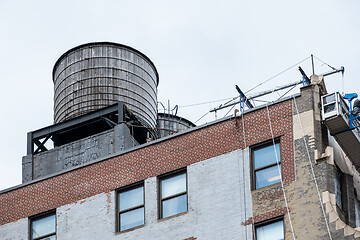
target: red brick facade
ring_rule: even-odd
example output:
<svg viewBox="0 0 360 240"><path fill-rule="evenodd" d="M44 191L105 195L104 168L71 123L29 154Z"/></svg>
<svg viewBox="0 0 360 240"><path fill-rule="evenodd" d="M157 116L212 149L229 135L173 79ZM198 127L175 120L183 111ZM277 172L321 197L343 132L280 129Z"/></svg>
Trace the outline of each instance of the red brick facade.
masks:
<svg viewBox="0 0 360 240"><path fill-rule="evenodd" d="M246 222L240 223L243 225L247 225L264 221L265 220L280 216L281 216L287 213L287 208L285 207L283 208L281 208L266 212L266 213L261 214L254 217L249 218ZM291 212L290 210L289 208L289 212Z"/></svg>
<svg viewBox="0 0 360 240"><path fill-rule="evenodd" d="M39 213L101 193L107 193L125 185L164 173L239 149L243 149L245 145L243 140L242 117L234 118L209 125L190 132L186 134L179 135L164 141L154 142L142 148L96 163L37 182L8 191L0 195L0 225L15 221L19 219ZM281 141L282 171L285 184L294 180L294 162L292 123L292 101L288 100L269 107L272 128L274 137L280 137ZM267 108L263 108L244 115L246 146L248 146L268 140L272 138L269 122Z"/></svg>

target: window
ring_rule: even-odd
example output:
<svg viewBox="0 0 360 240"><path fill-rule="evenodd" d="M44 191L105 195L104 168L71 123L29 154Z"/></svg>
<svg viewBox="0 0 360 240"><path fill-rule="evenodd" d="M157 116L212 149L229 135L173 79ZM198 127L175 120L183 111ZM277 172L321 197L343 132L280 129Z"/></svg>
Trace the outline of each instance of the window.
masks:
<svg viewBox="0 0 360 240"><path fill-rule="evenodd" d="M275 143L275 148L272 142L268 144L257 147L252 150L253 170L253 189L258 189L270 185L277 183L281 181L280 144L279 142ZM278 167L277 161L279 161L279 165ZM280 172L278 171L280 167Z"/></svg>
<svg viewBox="0 0 360 240"><path fill-rule="evenodd" d="M144 203L144 187L143 183L141 184L137 184L119 191L118 194L118 224L118 231L122 231L144 225L144 210L145 212Z"/></svg>
<svg viewBox="0 0 360 240"><path fill-rule="evenodd" d="M38 217L35 217L30 220L31 229L30 234L30 239L33 240L55 240L56 238L56 215L55 211L50 213L44 214Z"/></svg>
<svg viewBox="0 0 360 240"><path fill-rule="evenodd" d="M356 228L360 227L360 204L359 200L357 196L357 194L355 194L355 228Z"/></svg>
<svg viewBox="0 0 360 240"><path fill-rule="evenodd" d="M159 178L160 182L160 218L166 218L177 214L182 213L187 211L187 176L186 172L182 171L173 174L164 176Z"/></svg>
<svg viewBox="0 0 360 240"><path fill-rule="evenodd" d="M277 220L260 224L256 226L255 227L256 240L283 240L284 238L284 226L282 218L281 220Z"/></svg>
<svg viewBox="0 0 360 240"><path fill-rule="evenodd" d="M342 191L341 182L342 184L341 177L342 173L338 170L336 170L335 175L334 183L335 191L335 195L336 203L341 210L343 208L342 199Z"/></svg>

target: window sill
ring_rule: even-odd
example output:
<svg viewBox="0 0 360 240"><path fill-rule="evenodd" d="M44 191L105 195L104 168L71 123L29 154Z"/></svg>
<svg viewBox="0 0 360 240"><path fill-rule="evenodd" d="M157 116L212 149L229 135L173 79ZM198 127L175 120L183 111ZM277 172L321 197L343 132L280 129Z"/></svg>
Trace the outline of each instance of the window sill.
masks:
<svg viewBox="0 0 360 240"><path fill-rule="evenodd" d="M254 189L250 192L255 193L259 192L273 188L278 188L280 187L281 189L281 182L277 182L279 183L272 184L261 188L255 189Z"/></svg>
<svg viewBox="0 0 360 240"><path fill-rule="evenodd" d="M166 221L167 220L178 217L184 215L185 215L189 213L189 211L185 211L187 212L184 212L170 216L165 218L159 219L158 218L158 222Z"/></svg>
<svg viewBox="0 0 360 240"><path fill-rule="evenodd" d="M128 229L121 231L117 231L116 230L115 235L118 235L129 232L136 230L145 226L145 224L141 225L140 225L133 228Z"/></svg>

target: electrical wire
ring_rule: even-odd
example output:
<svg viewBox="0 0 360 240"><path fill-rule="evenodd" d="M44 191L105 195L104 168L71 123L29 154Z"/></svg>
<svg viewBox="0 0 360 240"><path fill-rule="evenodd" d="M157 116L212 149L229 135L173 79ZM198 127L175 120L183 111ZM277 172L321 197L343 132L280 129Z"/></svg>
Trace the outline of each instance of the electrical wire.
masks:
<svg viewBox="0 0 360 240"><path fill-rule="evenodd" d="M245 94L253 90L258 87L267 82L284 73L292 68L309 59L311 57L308 57L298 62L284 70L277 74L262 82L249 90L245 92Z"/></svg>
<svg viewBox="0 0 360 240"><path fill-rule="evenodd" d="M191 107L195 106L208 104L213 103L224 101L229 100L231 100L229 99L234 100L238 98L239 97L234 97L232 98L228 98L216 100L205 102L192 104L180 106L178 107L181 108Z"/></svg>

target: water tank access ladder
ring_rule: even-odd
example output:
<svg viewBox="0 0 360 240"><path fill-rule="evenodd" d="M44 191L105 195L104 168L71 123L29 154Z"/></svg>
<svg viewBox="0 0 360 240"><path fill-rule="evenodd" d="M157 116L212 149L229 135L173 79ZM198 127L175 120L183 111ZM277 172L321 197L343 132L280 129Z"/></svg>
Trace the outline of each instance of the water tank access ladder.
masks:
<svg viewBox="0 0 360 240"><path fill-rule="evenodd" d="M360 123L358 119L353 120L352 124L353 128L351 130L350 123L350 115L349 106L339 92L332 93L322 96L321 102L322 106L322 118L323 122L333 136L341 147L345 153L354 164L356 168L360 168Z"/></svg>

